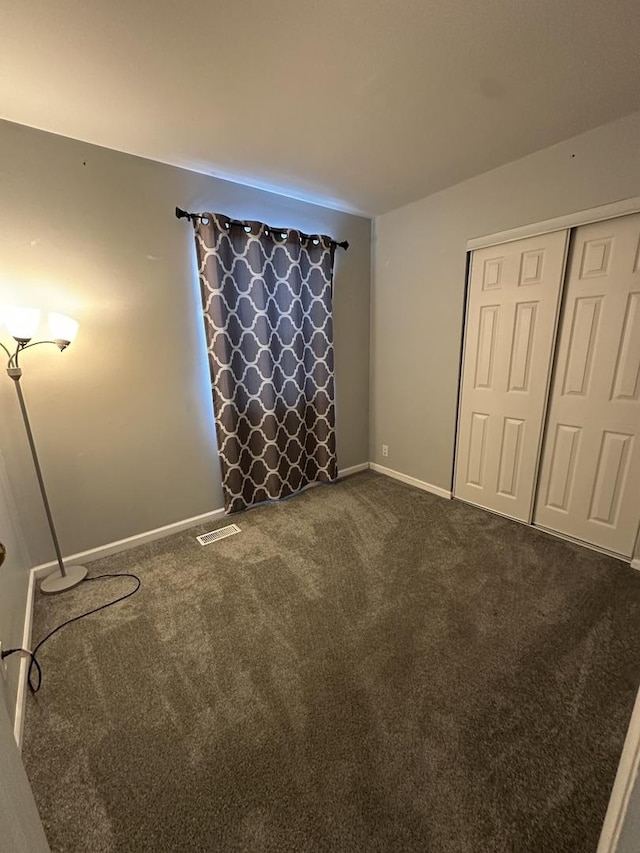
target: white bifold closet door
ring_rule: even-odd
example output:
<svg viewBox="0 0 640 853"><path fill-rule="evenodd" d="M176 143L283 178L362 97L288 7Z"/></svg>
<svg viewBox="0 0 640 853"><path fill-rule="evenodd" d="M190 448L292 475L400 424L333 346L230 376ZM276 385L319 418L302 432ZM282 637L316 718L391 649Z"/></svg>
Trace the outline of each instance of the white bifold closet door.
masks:
<svg viewBox="0 0 640 853"><path fill-rule="evenodd" d="M640 213L579 227L573 236L555 370L534 523L628 557L632 555L640 513Z"/></svg>
<svg viewBox="0 0 640 853"><path fill-rule="evenodd" d="M531 521L538 463L566 255L568 231L564 230L475 251L471 262L454 494L459 498L523 521Z"/></svg>

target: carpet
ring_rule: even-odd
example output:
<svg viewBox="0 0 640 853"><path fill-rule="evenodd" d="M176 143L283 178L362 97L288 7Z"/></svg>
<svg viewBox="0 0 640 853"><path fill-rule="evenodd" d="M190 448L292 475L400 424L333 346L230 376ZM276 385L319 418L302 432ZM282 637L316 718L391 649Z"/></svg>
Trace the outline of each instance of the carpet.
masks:
<svg viewBox="0 0 640 853"><path fill-rule="evenodd" d="M142 590L128 601L65 628L42 649L43 688L27 705L24 759L52 851L205 851L265 853L585 853L595 852L640 676L640 575L626 564L459 502L440 499L370 471L233 517L243 532L203 548L193 538L212 526L199 527L91 564L91 573L133 571L142 578ZM62 621L131 588L129 579L105 579L54 597L36 596L34 642Z"/></svg>

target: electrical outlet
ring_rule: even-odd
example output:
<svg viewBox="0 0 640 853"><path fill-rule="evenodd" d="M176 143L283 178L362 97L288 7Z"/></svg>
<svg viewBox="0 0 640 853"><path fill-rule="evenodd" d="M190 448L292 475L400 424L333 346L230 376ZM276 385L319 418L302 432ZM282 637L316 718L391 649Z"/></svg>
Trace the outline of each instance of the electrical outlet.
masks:
<svg viewBox="0 0 640 853"><path fill-rule="evenodd" d="M382 446L382 456L384 457L388 457L389 455L389 449L388 445L384 444Z"/></svg>

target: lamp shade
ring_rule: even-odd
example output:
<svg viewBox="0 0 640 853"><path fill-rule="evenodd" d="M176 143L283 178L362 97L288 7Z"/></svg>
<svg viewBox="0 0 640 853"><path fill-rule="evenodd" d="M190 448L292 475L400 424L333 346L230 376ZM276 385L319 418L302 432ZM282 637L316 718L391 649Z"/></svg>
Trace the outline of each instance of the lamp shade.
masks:
<svg viewBox="0 0 640 853"><path fill-rule="evenodd" d="M48 316L49 327L52 338L56 341L61 341L67 343L71 343L76 337L79 327L78 322L67 316L59 313L51 312Z"/></svg>
<svg viewBox="0 0 640 853"><path fill-rule="evenodd" d="M3 307L2 312L2 319L9 332L16 340L23 341L27 341L31 339L39 326L41 313L39 309L22 307Z"/></svg>

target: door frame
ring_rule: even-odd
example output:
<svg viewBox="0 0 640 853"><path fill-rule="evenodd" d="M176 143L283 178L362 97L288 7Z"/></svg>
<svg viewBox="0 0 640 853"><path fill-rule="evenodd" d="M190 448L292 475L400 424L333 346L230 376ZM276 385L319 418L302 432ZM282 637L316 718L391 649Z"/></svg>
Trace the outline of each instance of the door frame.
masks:
<svg viewBox="0 0 640 853"><path fill-rule="evenodd" d="M596 853L615 853L618 847L629 805L635 786L640 776L640 690L636 698L615 779L611 793Z"/></svg>
<svg viewBox="0 0 640 853"><path fill-rule="evenodd" d="M539 236L548 232L575 228L579 226L640 212L640 195L611 203L573 212L568 214L498 232L469 239L466 245L467 253L477 249L484 248L525 238Z"/></svg>

